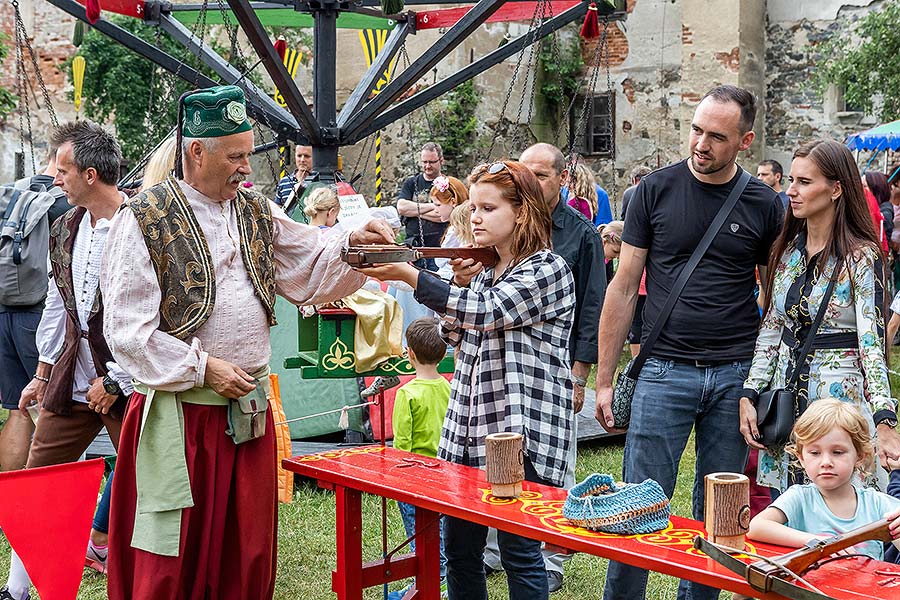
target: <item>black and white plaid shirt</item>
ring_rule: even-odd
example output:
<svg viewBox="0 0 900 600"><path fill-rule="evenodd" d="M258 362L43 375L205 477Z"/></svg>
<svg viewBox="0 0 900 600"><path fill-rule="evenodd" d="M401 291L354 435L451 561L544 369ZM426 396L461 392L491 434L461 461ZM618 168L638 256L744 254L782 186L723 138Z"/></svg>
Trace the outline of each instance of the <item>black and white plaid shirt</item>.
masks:
<svg viewBox="0 0 900 600"><path fill-rule="evenodd" d="M524 435L526 452L539 476L559 486L563 484L574 418L568 352L575 303L574 282L570 269L563 259L549 251L540 251L515 266L497 283L493 284L493 271L488 269L473 279L469 288L452 287L432 273L423 272L419 275L416 294L418 300L442 316L442 334L455 349L455 367L450 402L444 423L438 457L461 464L468 453L468 463L480 467L485 464L485 437L492 432L518 432Z"/></svg>

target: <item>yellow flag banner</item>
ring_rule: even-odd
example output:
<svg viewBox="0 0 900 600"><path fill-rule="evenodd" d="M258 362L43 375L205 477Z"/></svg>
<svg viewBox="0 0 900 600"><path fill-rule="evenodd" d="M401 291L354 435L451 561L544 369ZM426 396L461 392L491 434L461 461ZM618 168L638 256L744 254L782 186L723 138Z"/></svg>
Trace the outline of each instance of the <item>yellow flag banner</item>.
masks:
<svg viewBox="0 0 900 600"><path fill-rule="evenodd" d="M371 67L378 54L382 49L387 39L389 30L363 29L358 32L359 36L365 55L367 67ZM393 73L396 63L396 56L394 56L379 80L374 87L373 94L377 95L382 87L389 82Z"/></svg>
<svg viewBox="0 0 900 600"><path fill-rule="evenodd" d="M285 53L284 60L283 62L292 79L296 77L297 70L303 56L302 52L289 48ZM286 107L286 104L282 95L278 89L276 88L273 98L281 107Z"/></svg>
<svg viewBox="0 0 900 600"><path fill-rule="evenodd" d="M359 31L359 36L366 59L367 67L371 67L379 53L383 48L388 35L388 30L363 29ZM381 137L380 131L376 133L375 142L375 205L380 207L382 200L382 178L381 155ZM377 95L380 91L390 80L396 65L396 58L395 54L373 89L372 94Z"/></svg>

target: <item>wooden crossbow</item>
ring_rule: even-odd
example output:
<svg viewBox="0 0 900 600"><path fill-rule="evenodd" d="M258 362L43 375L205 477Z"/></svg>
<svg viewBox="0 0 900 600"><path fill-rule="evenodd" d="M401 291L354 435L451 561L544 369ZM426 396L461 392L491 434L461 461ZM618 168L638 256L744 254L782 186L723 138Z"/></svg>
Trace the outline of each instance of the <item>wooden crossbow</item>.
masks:
<svg viewBox="0 0 900 600"><path fill-rule="evenodd" d="M710 542L700 536L694 537L694 547L702 551L724 567L744 577L753 589L764 593L773 592L795 600L835 600L817 590L799 586L791 581L815 566L820 561L864 541L875 540L888 543L893 540L889 528L889 521L881 520L828 539L811 541L804 547L786 554L765 559L750 563L746 563L730 555L728 550Z"/></svg>
<svg viewBox="0 0 900 600"><path fill-rule="evenodd" d="M497 264L499 257L493 247L485 248L461 248L419 247L413 248L397 245L363 245L349 247L342 250L341 255L342 260L353 267L369 267L379 264L401 262L412 262L424 258L471 258L489 268Z"/></svg>

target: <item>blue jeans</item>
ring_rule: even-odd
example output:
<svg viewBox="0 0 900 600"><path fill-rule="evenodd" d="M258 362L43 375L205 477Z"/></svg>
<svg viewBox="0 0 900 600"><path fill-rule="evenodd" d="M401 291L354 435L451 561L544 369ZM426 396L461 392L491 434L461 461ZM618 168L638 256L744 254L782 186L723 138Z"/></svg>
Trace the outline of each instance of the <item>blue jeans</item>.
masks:
<svg viewBox="0 0 900 600"><path fill-rule="evenodd" d="M719 471L743 473L748 454L748 448L739 431L739 399L750 364L749 360L704 367L651 357L646 362L640 374L633 399L630 427L627 434L622 477L627 482L640 482L648 478L656 480L670 499L674 492L679 463L692 429L696 429L695 440L696 462L693 492L693 518L702 521L704 508L704 476ZM646 570L610 561L603 596L604 600L632 600L644 598L648 574ZM684 580L679 585L678 600L714 600L718 598L719 590Z"/></svg>
<svg viewBox="0 0 900 600"><path fill-rule="evenodd" d="M443 532L447 565L447 579L449 600L488 600L487 589L483 560L483 553L486 545L487 527L445 515ZM498 540L502 565L506 573L510 600L547 600L549 596L547 575L541 550L541 542L503 531L498 531ZM525 480L550 485L552 484L537 475L526 454L525 465Z"/></svg>
<svg viewBox="0 0 900 600"><path fill-rule="evenodd" d="M415 506L407 503L397 502L407 537L411 538L415 535L416 531ZM440 576L442 580L446 577L446 558L444 550L444 538L442 529L443 516L436 525L440 528L439 538L440 542ZM410 549L415 552L415 538L410 543Z"/></svg>
<svg viewBox="0 0 900 600"><path fill-rule="evenodd" d="M106 483L101 499L97 507L92 524L92 529L102 533L108 533L109 525L110 497L113 478L115 470L111 471Z"/></svg>

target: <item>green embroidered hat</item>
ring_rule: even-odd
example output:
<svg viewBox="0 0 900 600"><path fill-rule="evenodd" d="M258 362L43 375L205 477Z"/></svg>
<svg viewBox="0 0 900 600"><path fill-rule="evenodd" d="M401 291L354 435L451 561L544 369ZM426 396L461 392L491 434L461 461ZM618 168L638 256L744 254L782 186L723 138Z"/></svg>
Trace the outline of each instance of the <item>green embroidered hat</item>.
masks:
<svg viewBox="0 0 900 600"><path fill-rule="evenodd" d="M229 85L206 88L183 98L182 103L183 117L182 136L192 138L202 138L221 137L251 130L251 124L247 118L244 93L238 86Z"/></svg>

